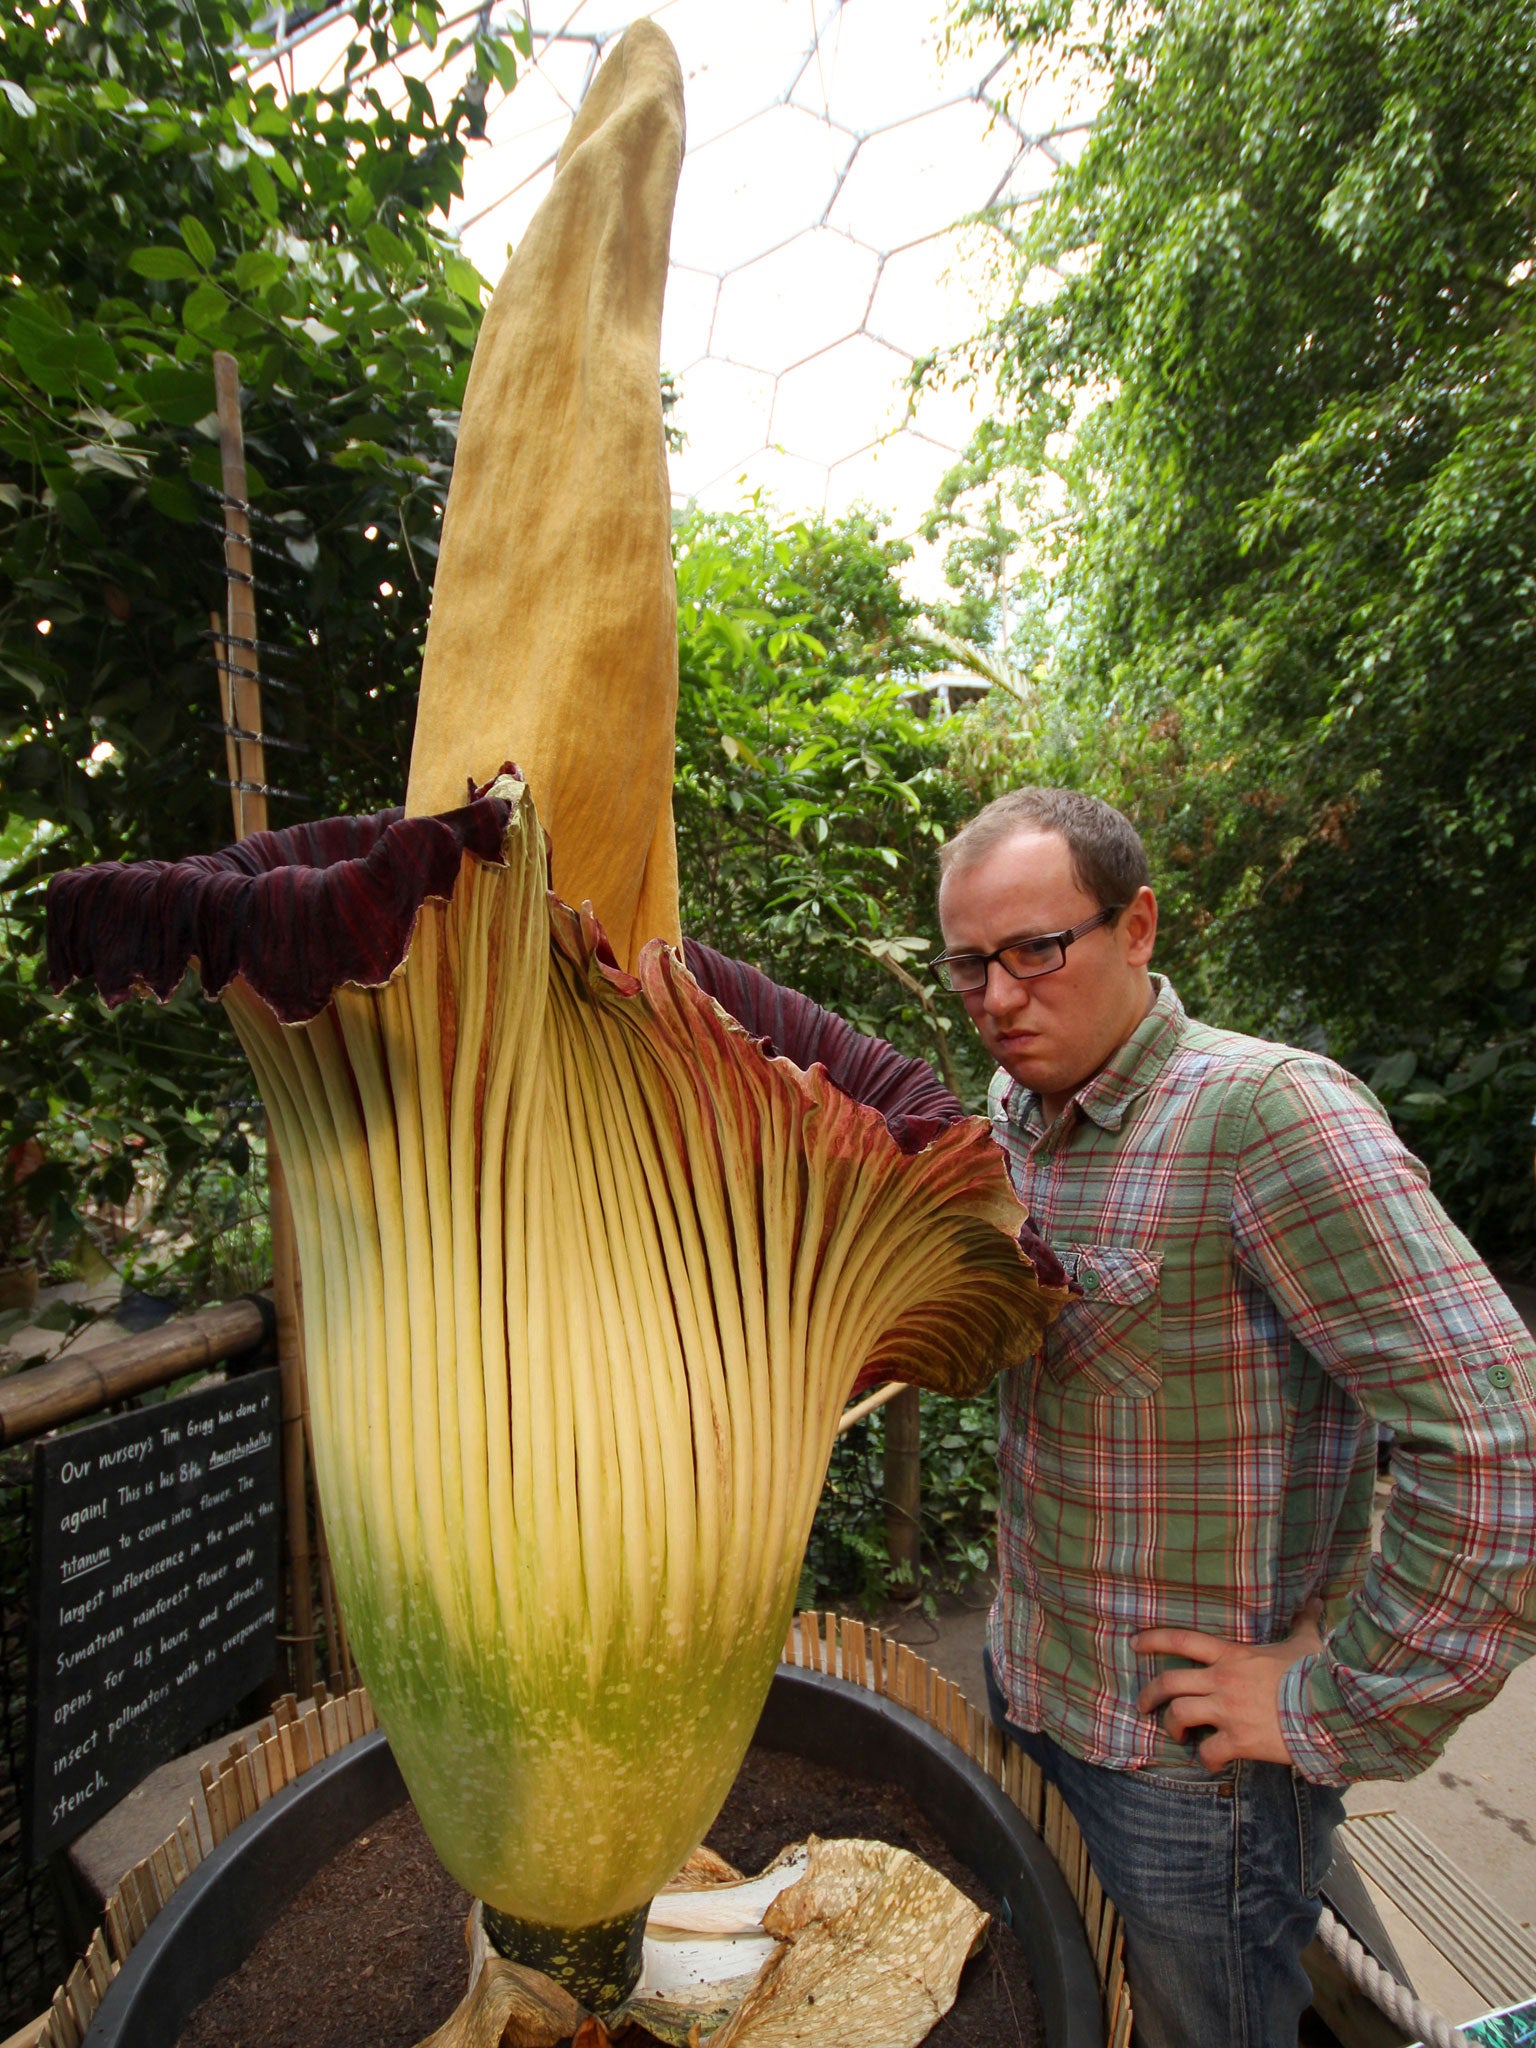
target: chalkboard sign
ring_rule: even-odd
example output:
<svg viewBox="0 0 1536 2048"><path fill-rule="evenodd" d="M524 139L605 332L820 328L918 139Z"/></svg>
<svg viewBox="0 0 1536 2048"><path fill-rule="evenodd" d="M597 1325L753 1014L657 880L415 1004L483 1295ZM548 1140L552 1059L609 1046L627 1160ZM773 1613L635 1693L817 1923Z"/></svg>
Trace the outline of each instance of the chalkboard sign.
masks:
<svg viewBox="0 0 1536 2048"><path fill-rule="evenodd" d="M35 1451L30 1629L28 1852L34 1861L76 1837L160 1763L179 1753L272 1670L277 1607L280 1398L278 1372L266 1369L48 1440Z"/></svg>

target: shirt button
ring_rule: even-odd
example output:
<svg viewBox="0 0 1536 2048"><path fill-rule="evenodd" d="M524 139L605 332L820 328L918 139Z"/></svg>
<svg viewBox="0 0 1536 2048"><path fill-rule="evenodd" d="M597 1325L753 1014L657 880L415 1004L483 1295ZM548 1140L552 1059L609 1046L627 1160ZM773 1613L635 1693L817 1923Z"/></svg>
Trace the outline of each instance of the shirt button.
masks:
<svg viewBox="0 0 1536 2048"><path fill-rule="evenodd" d="M1513 1372L1507 1365L1495 1364L1488 1368L1486 1376L1490 1386L1501 1389L1509 1387L1513 1382Z"/></svg>
<svg viewBox="0 0 1536 2048"><path fill-rule="evenodd" d="M1093 1293L1098 1290L1100 1283L1100 1277L1097 1272L1091 1269L1083 1270L1078 1276L1079 1282L1085 1293ZM1493 1375L1491 1371L1489 1377L1492 1381Z"/></svg>

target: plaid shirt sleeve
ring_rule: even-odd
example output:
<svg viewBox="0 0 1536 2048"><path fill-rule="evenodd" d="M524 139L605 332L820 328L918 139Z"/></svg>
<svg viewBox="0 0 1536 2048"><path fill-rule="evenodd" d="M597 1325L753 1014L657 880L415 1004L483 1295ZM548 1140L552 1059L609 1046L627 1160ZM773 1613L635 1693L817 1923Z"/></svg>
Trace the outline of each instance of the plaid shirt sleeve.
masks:
<svg viewBox="0 0 1536 2048"><path fill-rule="evenodd" d="M1288 1666L1280 1690L1280 1720L1292 1757L1305 1776L1326 1783L1412 1776L1435 1758L1460 1720L1493 1697L1510 1670L1536 1647L1536 1348L1506 1297L1429 1192L1424 1168L1404 1150L1369 1091L1326 1062L1300 1057L1277 1068L1256 1094L1235 1180L1233 1227L1238 1260L1278 1306L1295 1340L1377 1420L1395 1430L1394 1483L1378 1553L1322 1653Z"/></svg>

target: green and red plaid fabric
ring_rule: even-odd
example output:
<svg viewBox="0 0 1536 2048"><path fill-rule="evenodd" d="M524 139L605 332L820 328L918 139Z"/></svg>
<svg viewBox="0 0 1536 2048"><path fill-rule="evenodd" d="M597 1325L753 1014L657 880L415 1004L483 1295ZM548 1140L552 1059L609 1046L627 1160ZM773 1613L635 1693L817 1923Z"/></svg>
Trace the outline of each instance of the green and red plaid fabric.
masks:
<svg viewBox="0 0 1536 2048"><path fill-rule="evenodd" d="M1289 1666L1281 1686L1281 1718L1296 1765L1320 1783L1413 1776L1536 1644L1536 1348L1502 1291L1446 1216L1368 1089L1325 1058L1206 1027L1188 1018L1169 984L1155 976L1155 1006L1129 1041L1046 1130L1036 1096L999 1073L990 1102L1018 1195L1084 1292L1062 1312L1036 1357L1002 1386L1000 1584L988 1640L1013 1719L1101 1766L1201 1771L1192 1746L1174 1742L1134 1702L1157 1664L1129 1647L1138 1628L1173 1624L1251 1643L1282 1639L1309 1595L1323 1594L1333 1625L1325 1652ZM1370 1554L1377 1423L1395 1430L1394 1483L1377 1554Z"/></svg>

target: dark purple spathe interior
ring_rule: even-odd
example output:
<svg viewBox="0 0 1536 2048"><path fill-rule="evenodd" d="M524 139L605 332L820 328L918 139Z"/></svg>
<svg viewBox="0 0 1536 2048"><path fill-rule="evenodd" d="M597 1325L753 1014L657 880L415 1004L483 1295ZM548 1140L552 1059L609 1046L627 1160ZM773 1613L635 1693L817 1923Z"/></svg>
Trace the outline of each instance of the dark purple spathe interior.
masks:
<svg viewBox="0 0 1536 2048"><path fill-rule="evenodd" d="M958 1100L938 1082L924 1060L902 1056L884 1040L859 1032L842 1018L776 982L748 964L726 956L694 940L684 938L684 962L700 986L773 1055L782 1055L803 1069L820 1064L836 1087L882 1114L904 1151L915 1152L966 1113Z"/></svg>
<svg viewBox="0 0 1536 2048"><path fill-rule="evenodd" d="M465 852L498 863L511 806L505 799L483 797L450 814L407 819L399 809L253 835L219 852L172 863L104 864L60 874L50 883L47 900L48 972L55 990L77 979L92 979L109 1006L145 992L168 999L195 958L206 994L217 997L238 973L285 1024L304 1022L319 1014L340 984L383 985L404 959L422 902L450 896Z"/></svg>

